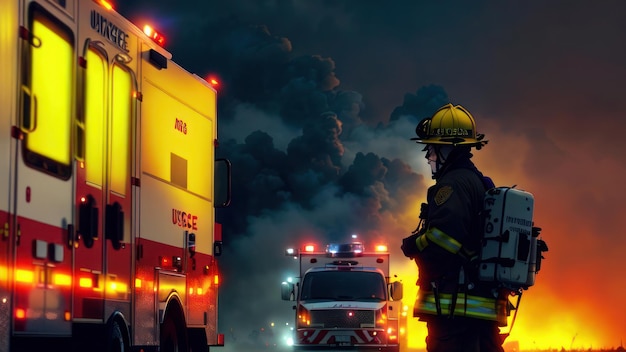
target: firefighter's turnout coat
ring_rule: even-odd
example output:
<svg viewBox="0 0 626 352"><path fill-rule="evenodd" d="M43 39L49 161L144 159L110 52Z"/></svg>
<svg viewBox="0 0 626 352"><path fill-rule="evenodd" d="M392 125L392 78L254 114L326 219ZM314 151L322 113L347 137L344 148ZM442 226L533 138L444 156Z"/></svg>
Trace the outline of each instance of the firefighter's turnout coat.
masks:
<svg viewBox="0 0 626 352"><path fill-rule="evenodd" d="M409 256L414 257L419 268L419 292L414 307L414 315L425 319L429 315L453 315L499 321L501 325L506 325L506 299L499 297L498 292L488 283L477 282L475 264L481 245L483 223L480 213L483 207L485 190L494 187L491 179L484 177L471 161L469 152L458 155L453 159L447 161L435 176L437 182L427 191L427 206L422 217L425 224L410 239L410 245L415 253ZM405 254L407 245L405 240L403 247Z"/></svg>

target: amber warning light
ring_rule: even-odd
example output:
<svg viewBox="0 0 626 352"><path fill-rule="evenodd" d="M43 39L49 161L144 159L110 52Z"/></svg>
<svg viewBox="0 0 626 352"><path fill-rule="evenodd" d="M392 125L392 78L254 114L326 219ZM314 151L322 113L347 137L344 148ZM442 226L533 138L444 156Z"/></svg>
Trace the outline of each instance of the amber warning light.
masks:
<svg viewBox="0 0 626 352"><path fill-rule="evenodd" d="M96 3L98 3L106 9L109 10L113 10L113 6L109 1L103 0L95 0Z"/></svg>

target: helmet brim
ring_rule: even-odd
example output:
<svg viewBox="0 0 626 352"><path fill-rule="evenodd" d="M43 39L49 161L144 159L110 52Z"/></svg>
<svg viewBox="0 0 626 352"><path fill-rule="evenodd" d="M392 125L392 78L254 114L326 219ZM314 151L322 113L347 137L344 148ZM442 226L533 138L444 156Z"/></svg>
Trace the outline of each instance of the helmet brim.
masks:
<svg viewBox="0 0 626 352"><path fill-rule="evenodd" d="M432 139L413 138L409 139L421 144L429 144L448 145L459 146L457 145L476 146L482 146L487 144L488 140L467 139L459 138L442 138Z"/></svg>

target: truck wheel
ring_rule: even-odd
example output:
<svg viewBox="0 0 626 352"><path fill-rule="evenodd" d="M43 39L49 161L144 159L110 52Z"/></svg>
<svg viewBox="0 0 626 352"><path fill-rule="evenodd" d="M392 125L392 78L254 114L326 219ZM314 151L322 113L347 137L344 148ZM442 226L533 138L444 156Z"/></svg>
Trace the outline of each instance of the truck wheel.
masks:
<svg viewBox="0 0 626 352"><path fill-rule="evenodd" d="M188 329L188 341L190 352L208 352L209 350L206 335L205 329Z"/></svg>
<svg viewBox="0 0 626 352"><path fill-rule="evenodd" d="M188 350L186 336L182 333L182 329L178 328L177 325L181 325L175 323L173 319L167 317L161 325L161 329L160 344L161 345L160 352L187 352Z"/></svg>
<svg viewBox="0 0 626 352"><path fill-rule="evenodd" d="M114 320L109 323L107 330L106 341L106 352L123 352L127 351L125 344L123 335L121 327L117 321Z"/></svg>

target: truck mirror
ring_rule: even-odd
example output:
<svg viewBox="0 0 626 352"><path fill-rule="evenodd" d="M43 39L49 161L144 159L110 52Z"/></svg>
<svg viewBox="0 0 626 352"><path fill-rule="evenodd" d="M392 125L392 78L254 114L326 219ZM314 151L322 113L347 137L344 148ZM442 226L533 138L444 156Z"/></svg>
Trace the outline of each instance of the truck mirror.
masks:
<svg viewBox="0 0 626 352"><path fill-rule="evenodd" d="M393 301L400 301L403 297L403 286L401 282L397 281L391 283L389 288L390 292L390 295Z"/></svg>
<svg viewBox="0 0 626 352"><path fill-rule="evenodd" d="M223 247L223 242L221 241L215 241L214 244L214 256L216 257L221 256Z"/></svg>
<svg viewBox="0 0 626 352"><path fill-rule="evenodd" d="M216 159L215 163L214 188L215 208L224 208L229 206L231 201L231 162L227 159Z"/></svg>
<svg viewBox="0 0 626 352"><path fill-rule="evenodd" d="M294 301L295 299L295 287L293 283L283 282L281 286L281 296L282 300L289 301Z"/></svg>

